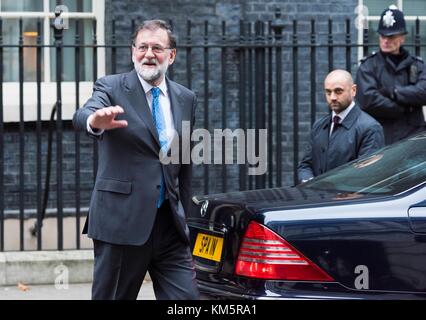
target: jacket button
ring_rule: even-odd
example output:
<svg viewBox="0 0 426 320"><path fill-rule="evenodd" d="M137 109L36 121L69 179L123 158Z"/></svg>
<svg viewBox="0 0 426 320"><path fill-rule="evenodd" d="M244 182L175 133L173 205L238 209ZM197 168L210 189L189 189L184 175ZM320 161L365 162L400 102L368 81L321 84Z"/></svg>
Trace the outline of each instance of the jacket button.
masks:
<svg viewBox="0 0 426 320"><path fill-rule="evenodd" d="M157 185L156 188L159 190L161 187L161 185Z"/></svg>
<svg viewBox="0 0 426 320"><path fill-rule="evenodd" d="M321 148L321 151L324 152L325 152L325 148Z"/></svg>

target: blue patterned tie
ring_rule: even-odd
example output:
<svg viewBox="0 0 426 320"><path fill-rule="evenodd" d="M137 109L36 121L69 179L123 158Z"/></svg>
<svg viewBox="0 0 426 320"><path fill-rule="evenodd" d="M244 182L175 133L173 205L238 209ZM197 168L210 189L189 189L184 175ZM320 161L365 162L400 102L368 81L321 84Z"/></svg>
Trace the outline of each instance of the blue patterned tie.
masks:
<svg viewBox="0 0 426 320"><path fill-rule="evenodd" d="M163 152L166 147L167 149L167 139L166 130L163 114L159 102L160 89L157 87L153 87L151 90L153 99L152 102L152 113L154 124L157 130L159 138L161 149ZM159 208L165 199L165 183L163 174L162 173L160 189L160 194L157 203L157 208Z"/></svg>

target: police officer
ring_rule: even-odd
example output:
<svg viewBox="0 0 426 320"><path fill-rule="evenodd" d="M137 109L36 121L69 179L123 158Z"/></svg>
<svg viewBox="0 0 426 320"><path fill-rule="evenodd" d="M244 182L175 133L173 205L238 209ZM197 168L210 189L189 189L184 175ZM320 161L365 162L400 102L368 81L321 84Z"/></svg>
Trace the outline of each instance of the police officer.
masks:
<svg viewBox="0 0 426 320"><path fill-rule="evenodd" d="M382 13L378 27L380 51L362 59L356 78L357 90L356 99L363 109L379 121L383 127L386 145L393 143L411 135L426 129L426 124L422 107L426 105L426 68L421 58L412 56L402 46L405 40L406 26L403 13L394 6L391 6Z"/></svg>

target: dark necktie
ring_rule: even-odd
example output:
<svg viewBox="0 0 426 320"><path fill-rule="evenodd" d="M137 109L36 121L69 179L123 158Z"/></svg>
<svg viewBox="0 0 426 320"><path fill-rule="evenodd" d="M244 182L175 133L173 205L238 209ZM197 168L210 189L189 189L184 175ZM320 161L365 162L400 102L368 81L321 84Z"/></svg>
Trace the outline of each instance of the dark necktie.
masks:
<svg viewBox="0 0 426 320"><path fill-rule="evenodd" d="M335 115L332 120L333 124L333 129L331 133L332 135L340 125L341 119L339 116Z"/></svg>
<svg viewBox="0 0 426 320"><path fill-rule="evenodd" d="M157 87L153 87L151 90L153 99L152 100L152 111L153 121L158 133L161 149L167 147L167 140L165 123L161 108L159 102L160 89ZM165 184L163 172L161 178L160 190L160 194L157 203L157 208L159 208L165 199Z"/></svg>

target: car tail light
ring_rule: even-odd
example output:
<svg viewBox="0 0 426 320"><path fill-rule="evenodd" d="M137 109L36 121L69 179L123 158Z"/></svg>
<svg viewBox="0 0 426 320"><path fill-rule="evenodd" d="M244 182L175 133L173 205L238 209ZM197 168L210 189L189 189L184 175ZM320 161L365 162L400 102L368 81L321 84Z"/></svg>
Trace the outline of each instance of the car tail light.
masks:
<svg viewBox="0 0 426 320"><path fill-rule="evenodd" d="M253 278L268 279L300 281L321 281L329 282L334 280L316 265L305 257L288 243L281 237L266 227L256 222L251 222L243 238L238 257L235 270L236 274L239 275Z"/></svg>

